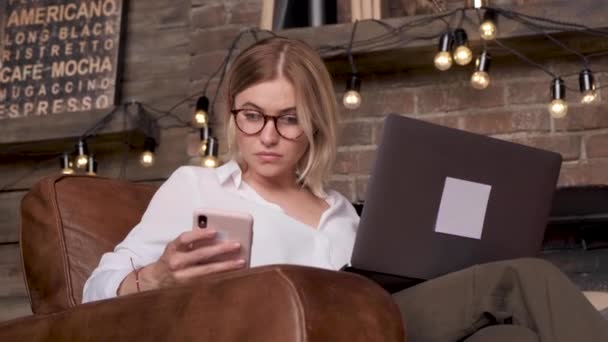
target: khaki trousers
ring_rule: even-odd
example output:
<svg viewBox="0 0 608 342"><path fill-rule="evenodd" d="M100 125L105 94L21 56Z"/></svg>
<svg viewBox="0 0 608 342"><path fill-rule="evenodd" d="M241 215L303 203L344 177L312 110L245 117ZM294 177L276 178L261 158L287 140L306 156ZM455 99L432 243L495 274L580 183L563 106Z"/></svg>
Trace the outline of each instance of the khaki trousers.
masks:
<svg viewBox="0 0 608 342"><path fill-rule="evenodd" d="M518 259L475 266L428 281L394 294L394 299L400 308L406 329L408 342L449 341L483 342L488 341L520 341L567 342L608 341L608 323L559 269L547 262L539 259Z"/></svg>

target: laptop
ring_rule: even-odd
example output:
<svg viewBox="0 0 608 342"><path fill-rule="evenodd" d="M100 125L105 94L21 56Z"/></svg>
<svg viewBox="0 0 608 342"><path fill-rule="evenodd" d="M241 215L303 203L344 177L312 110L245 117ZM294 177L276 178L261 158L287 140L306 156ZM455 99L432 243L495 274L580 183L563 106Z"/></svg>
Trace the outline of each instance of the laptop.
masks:
<svg viewBox="0 0 608 342"><path fill-rule="evenodd" d="M373 168L350 265L346 270L359 273L375 280L391 293L427 280L477 264L516 258L536 256L540 250L562 161L560 154L392 114L387 116L381 141Z"/></svg>

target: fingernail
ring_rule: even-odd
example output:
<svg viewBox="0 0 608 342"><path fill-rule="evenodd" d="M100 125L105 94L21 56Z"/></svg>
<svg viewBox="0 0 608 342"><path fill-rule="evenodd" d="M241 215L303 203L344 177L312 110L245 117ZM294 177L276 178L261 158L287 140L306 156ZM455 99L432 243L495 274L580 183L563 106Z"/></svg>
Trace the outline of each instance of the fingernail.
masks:
<svg viewBox="0 0 608 342"><path fill-rule="evenodd" d="M240 247L240 244L237 242L236 242L232 244L232 247L235 248Z"/></svg>
<svg viewBox="0 0 608 342"><path fill-rule="evenodd" d="M211 229L207 229L206 232L210 234L214 234L217 232L215 230Z"/></svg>
<svg viewBox="0 0 608 342"><path fill-rule="evenodd" d="M244 264L245 264L245 260L243 259L239 259L238 261L237 259L237 264L241 265Z"/></svg>

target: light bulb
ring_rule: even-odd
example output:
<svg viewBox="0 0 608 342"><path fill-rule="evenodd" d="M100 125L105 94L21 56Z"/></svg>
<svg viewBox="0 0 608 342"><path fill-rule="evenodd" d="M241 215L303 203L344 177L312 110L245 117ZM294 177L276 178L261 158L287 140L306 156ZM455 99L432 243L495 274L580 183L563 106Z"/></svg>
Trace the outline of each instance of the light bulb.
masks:
<svg viewBox="0 0 608 342"><path fill-rule="evenodd" d="M207 156L203 158L202 162L202 166L203 166L207 168L216 168L218 165L218 161L216 157L214 156Z"/></svg>
<svg viewBox="0 0 608 342"><path fill-rule="evenodd" d="M199 149L199 153L202 157L203 156L206 154L207 148L207 141L205 140L200 143Z"/></svg>
<svg viewBox="0 0 608 342"><path fill-rule="evenodd" d="M592 70L587 69L583 69L579 75L579 81L580 91L582 95L581 102L584 104L589 104L595 101L597 97L596 86Z"/></svg>
<svg viewBox="0 0 608 342"><path fill-rule="evenodd" d="M195 108L195 114L193 120L196 127L203 127L207 125L208 121L209 99L203 95L197 101Z"/></svg>
<svg viewBox="0 0 608 342"><path fill-rule="evenodd" d="M477 71L472 75L471 80L471 84L473 88L480 90L486 89L489 86L490 82L490 77L488 73L483 71Z"/></svg>
<svg viewBox="0 0 608 342"><path fill-rule="evenodd" d="M549 105L549 110L552 117L558 119L565 117L567 113L568 109L568 107L567 102L561 99L553 99Z"/></svg>
<svg viewBox="0 0 608 342"><path fill-rule="evenodd" d="M141 154L140 158L140 162L143 167L149 167L153 165L155 160L154 155L154 153L149 151L145 151Z"/></svg>
<svg viewBox="0 0 608 342"><path fill-rule="evenodd" d="M442 71L448 70L452 65L452 58L451 54L447 51L441 51L436 54L434 61L436 68Z"/></svg>
<svg viewBox="0 0 608 342"><path fill-rule="evenodd" d="M93 154L90 154L88 159L88 163L86 169L87 172L85 173L88 175L95 176L97 173L97 162Z"/></svg>
<svg viewBox="0 0 608 342"><path fill-rule="evenodd" d="M70 154L66 152L62 154L59 159L60 159L60 166L62 170L62 174L72 174L74 173L73 164L71 160L70 159Z"/></svg>
<svg viewBox="0 0 608 342"><path fill-rule="evenodd" d="M208 120L208 116L207 113L203 110L197 110L194 117L194 122L197 127L203 127L207 124Z"/></svg>
<svg viewBox="0 0 608 342"><path fill-rule="evenodd" d="M361 96L358 91L354 90L349 90L344 94L343 99L343 103L346 108L354 110L359 108L361 103Z"/></svg>
<svg viewBox="0 0 608 342"><path fill-rule="evenodd" d="M594 90L586 90L588 91L584 91L582 95L581 102L584 104L589 104L594 102L597 98L597 92Z"/></svg>
<svg viewBox="0 0 608 342"><path fill-rule="evenodd" d="M81 154L77 156L76 163L76 167L79 168L85 168L88 163L88 156L85 154Z"/></svg>
<svg viewBox="0 0 608 342"><path fill-rule="evenodd" d="M497 28L494 22L490 20L485 20L480 26L480 34L482 39L487 40L492 40L496 38L497 34Z"/></svg>
<svg viewBox="0 0 608 342"><path fill-rule="evenodd" d="M351 72L350 75L346 81L346 90L342 100L343 100L343 104L345 108L352 110L358 109L360 107L362 99L359 92L361 88L361 79L356 72Z"/></svg>
<svg viewBox="0 0 608 342"><path fill-rule="evenodd" d="M76 146L77 152L76 163L76 167L82 169L83 169L87 166L88 162L88 147L85 140L79 140Z"/></svg>
<svg viewBox="0 0 608 342"><path fill-rule="evenodd" d="M469 64L472 60L473 56L472 52L467 46L461 45L456 48L454 52L454 60L458 65L462 65L463 66Z"/></svg>

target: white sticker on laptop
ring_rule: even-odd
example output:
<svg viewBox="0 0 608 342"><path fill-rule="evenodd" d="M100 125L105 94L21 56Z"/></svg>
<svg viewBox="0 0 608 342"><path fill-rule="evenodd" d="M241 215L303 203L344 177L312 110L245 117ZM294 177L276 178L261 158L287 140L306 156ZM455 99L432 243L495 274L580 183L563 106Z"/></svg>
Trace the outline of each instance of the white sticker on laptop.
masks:
<svg viewBox="0 0 608 342"><path fill-rule="evenodd" d="M490 185L453 178L447 177L444 187L435 228L436 232L476 239L481 239L486 211L491 189Z"/></svg>

